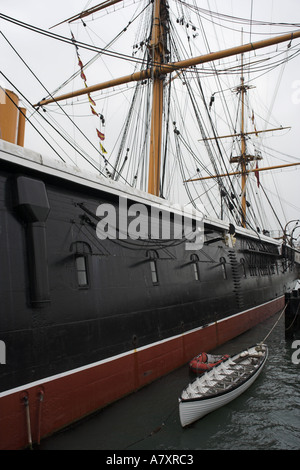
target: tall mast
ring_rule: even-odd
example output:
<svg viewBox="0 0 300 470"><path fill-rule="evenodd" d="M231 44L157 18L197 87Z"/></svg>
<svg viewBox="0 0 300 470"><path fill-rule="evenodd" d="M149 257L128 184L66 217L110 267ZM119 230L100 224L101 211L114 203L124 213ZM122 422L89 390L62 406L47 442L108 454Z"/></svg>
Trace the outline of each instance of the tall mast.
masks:
<svg viewBox="0 0 300 470"><path fill-rule="evenodd" d="M160 74L160 65L162 64L164 55L163 36L163 24L161 20L161 0L155 0L154 4L154 8L151 40L150 45L150 54L152 55L153 69L152 78L153 82L152 109L150 139L149 165L148 184L148 193L159 196L160 186L161 147L162 135L163 96L163 78Z"/></svg>
<svg viewBox="0 0 300 470"><path fill-rule="evenodd" d="M241 222L243 227L246 227L246 181L247 177L246 168L246 140L244 132L245 131L244 127L244 116L245 98L246 88L244 83L243 66L243 53L241 56L241 84L240 88L241 96L241 163L242 181L241 185L242 191L242 220Z"/></svg>

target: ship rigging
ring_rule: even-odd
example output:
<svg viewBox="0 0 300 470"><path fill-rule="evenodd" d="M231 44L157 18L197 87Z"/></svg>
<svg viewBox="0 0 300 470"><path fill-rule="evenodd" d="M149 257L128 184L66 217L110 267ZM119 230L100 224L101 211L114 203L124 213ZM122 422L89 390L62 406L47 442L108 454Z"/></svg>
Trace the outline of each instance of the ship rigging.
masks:
<svg viewBox="0 0 300 470"><path fill-rule="evenodd" d="M56 111L47 104L54 103L62 113L66 113L68 100L88 95L89 99L105 101L105 95L95 95L102 90L113 89L117 94L117 86L122 84L133 91L133 97L120 136L108 153L102 141L97 157L86 156L83 148L74 150L104 175L166 198L172 198L171 182L175 172L179 174L190 204L196 206L201 197L205 200L204 206L218 218L228 217L235 223L255 230L259 227L266 228L264 223L258 220L259 209L251 208L246 196L246 177L253 172L257 178L263 168L253 167L248 163L261 159L261 152L255 153L251 159L244 157L247 141L253 136L257 137L268 129L244 132L247 92L252 86L242 76L252 70L257 72L268 66L270 70L289 59L278 59L284 52L276 52L274 62L268 63L269 59L245 58L246 51L253 52L272 44L288 43L289 58L297 57L297 45L293 45L298 36L296 32L273 37L267 40L253 42L218 52L199 55L191 59L181 59L181 53L186 47L189 56L194 55L193 44L197 41L206 15L213 17L215 13L182 3L180 8L182 15L176 20L184 32L181 36L175 35L168 3L162 1L154 3L153 15L136 43L131 57L112 52L112 43L128 31L138 18L148 13L150 4L143 5L114 39L91 59L83 64L73 76L35 106L37 114L42 109L54 117ZM239 96L241 123L239 156L228 155L223 145L218 122L214 121L211 111L215 107L214 100L221 96L224 110L228 118L233 141L237 142L237 128L232 113L228 112L224 90L214 92L209 99L204 89L204 78L213 73L220 77L224 74L240 74L241 84L235 89ZM84 88L60 95L59 91L79 74L84 74L90 65L104 54L114 55L132 62L136 66L133 73L92 86L86 82ZM90 16L106 10L109 6L116 7L121 1L107 1L57 24L82 25L85 30ZM180 121L185 119L180 108L180 96L174 99L171 94L179 90L179 85L187 90L194 114L194 123L188 123L191 129L188 133ZM224 69L216 66L217 60L238 55L245 57L244 62ZM71 39L47 32L53 39L69 41L80 53L89 47L71 34ZM209 167L205 161L202 147L195 145L199 141L203 142L210 161ZM207 186L209 176L217 182L218 191L211 191L211 185ZM144 110L142 118L137 117L135 105ZM197 12L199 24L191 20L191 12ZM143 136L138 143L132 137L141 131ZM183 46L182 37L186 34L187 46ZM269 164L269 170L282 166ZM239 168L230 169L230 164L238 164ZM236 182L237 175L241 175L240 182ZM148 113L152 100L152 112ZM297 161L289 165L299 166ZM142 98L144 105L138 104ZM281 125L280 130L288 129ZM137 152L141 158L134 157ZM261 183L261 192L265 191ZM95 46L88 46L97 51ZM246 224L246 210L248 214Z"/></svg>

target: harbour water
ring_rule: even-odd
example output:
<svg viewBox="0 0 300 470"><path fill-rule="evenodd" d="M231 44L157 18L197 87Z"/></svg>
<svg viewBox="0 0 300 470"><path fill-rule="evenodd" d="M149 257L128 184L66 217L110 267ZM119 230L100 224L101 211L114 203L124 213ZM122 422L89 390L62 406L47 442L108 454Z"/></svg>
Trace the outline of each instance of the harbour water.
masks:
<svg viewBox="0 0 300 470"><path fill-rule="evenodd" d="M247 332L218 348L213 352L232 354L261 341L269 334L266 342L269 348L269 358L263 371L255 383L241 396L231 403L212 413L185 429L181 428L178 412L178 397L190 379L188 365L184 366L141 390L123 399L68 429L42 441L39 450L82 450L131 451L134 456L134 451L150 450L157 452L184 452L202 450L300 450L300 393L299 380L300 366L299 362L300 354L295 347L295 340L285 340L285 319L276 315Z"/></svg>

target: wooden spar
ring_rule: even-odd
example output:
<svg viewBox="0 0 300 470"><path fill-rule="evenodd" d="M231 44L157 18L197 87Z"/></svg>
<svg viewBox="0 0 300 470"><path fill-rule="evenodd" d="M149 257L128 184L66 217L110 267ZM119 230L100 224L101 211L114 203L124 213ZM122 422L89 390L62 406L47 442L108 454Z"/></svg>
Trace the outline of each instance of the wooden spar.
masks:
<svg viewBox="0 0 300 470"><path fill-rule="evenodd" d="M258 134L266 132L270 132L280 130L291 129L291 127L281 127L277 128L269 129L257 131L244 132L244 136L250 135L253 134ZM212 137L201 139L199 139L199 142L205 141L212 140L227 138L237 137L241 136L241 133L235 133L237 134L233 134L222 136Z"/></svg>
<svg viewBox="0 0 300 470"><path fill-rule="evenodd" d="M148 193L159 196L160 188L160 175L161 153L162 126L163 106L163 81L160 76L154 75L153 80L152 107L150 138L149 167L148 178ZM149 51L155 64L162 61L164 53L162 41L162 27L160 19L160 0L155 0L152 33Z"/></svg>
<svg viewBox="0 0 300 470"><path fill-rule="evenodd" d="M130 82L135 81L139 81L159 75L169 74L176 70L183 68L187 68L209 62L224 58L277 44L282 42L289 41L293 39L300 38L300 31L295 31L295 32L256 42L228 49L221 51L200 56L182 61L167 64L163 65L154 63L154 67L150 69L146 69L138 72L109 81L91 86L56 97L43 100L33 106L40 106L78 96L90 93Z"/></svg>
<svg viewBox="0 0 300 470"><path fill-rule="evenodd" d="M247 174L252 172L256 173L257 172L270 170L283 168L295 166L300 165L300 161L299 163L284 164L282 165L266 167L262 168L258 168L247 170L246 171ZM240 175L243 173L240 171L235 171L237 172L233 172L222 174L214 175L192 179L186 180L185 183L216 178L220 177L224 177L236 175Z"/></svg>
<svg viewBox="0 0 300 470"><path fill-rule="evenodd" d="M167 64L161 67L161 73L165 74L170 73L175 70L183 68L187 68L209 62L228 57L235 55L239 55L248 52L262 48L274 45L300 37L300 31L296 31L294 32L260 41L239 46L228 49L222 51L211 53L193 58L188 59L174 63Z"/></svg>
<svg viewBox="0 0 300 470"><path fill-rule="evenodd" d="M138 72L122 77L99 84L94 85L90 86L68 93L59 96L54 98L45 99L34 105L34 107L44 106L51 103L60 101L90 93L101 90L128 83L132 81L138 81L146 79L151 78L151 74L152 70L148 69L143 71Z"/></svg>
<svg viewBox="0 0 300 470"><path fill-rule="evenodd" d="M73 16L55 25L50 28L51 29L64 23L70 23L79 19L81 19L85 17L95 13L103 9L113 5L123 0L107 0L89 9L85 10L80 13Z"/></svg>

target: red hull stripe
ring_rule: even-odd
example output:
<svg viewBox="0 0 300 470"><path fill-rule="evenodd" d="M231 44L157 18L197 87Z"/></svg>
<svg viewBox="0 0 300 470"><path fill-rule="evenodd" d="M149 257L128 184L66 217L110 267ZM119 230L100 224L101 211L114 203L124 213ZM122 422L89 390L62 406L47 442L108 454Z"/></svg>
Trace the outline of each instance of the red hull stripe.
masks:
<svg viewBox="0 0 300 470"><path fill-rule="evenodd" d="M40 436L46 436L65 426L122 397L188 362L201 350L211 350L254 326L283 308L285 296L275 300L265 303L222 320L146 346L91 364L0 393L0 449L18 449L28 445L28 420L30 424L33 441L38 441ZM30 413L26 415L24 400L25 395L28 399ZM43 401L39 400L42 395Z"/></svg>

